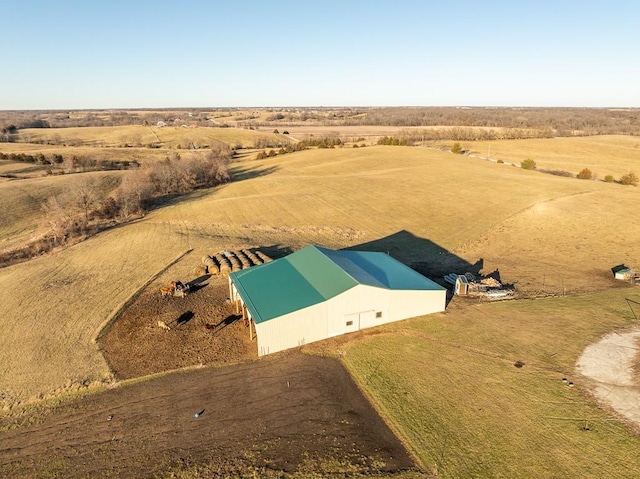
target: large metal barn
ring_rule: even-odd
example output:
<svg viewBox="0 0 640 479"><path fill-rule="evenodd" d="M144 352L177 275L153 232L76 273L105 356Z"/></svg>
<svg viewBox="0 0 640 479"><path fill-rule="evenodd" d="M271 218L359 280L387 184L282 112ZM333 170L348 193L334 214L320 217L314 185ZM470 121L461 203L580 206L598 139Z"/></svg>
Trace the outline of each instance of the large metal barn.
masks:
<svg viewBox="0 0 640 479"><path fill-rule="evenodd" d="M260 356L370 327L445 310L446 292L444 288L384 253L340 250L333 250L315 246L308 246L281 259L232 273L229 277L230 298L255 330Z"/></svg>

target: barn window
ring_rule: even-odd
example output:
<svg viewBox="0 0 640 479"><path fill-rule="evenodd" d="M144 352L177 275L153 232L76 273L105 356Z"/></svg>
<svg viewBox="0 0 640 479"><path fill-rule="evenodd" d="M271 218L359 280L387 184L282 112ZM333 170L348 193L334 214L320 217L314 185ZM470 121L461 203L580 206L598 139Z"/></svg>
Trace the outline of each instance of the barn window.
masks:
<svg viewBox="0 0 640 479"><path fill-rule="evenodd" d="M376 312L376 318L382 318L382 312Z"/></svg>
<svg viewBox="0 0 640 479"><path fill-rule="evenodd" d="M346 324L346 326L351 326L353 325L353 321L347 321Z"/></svg>

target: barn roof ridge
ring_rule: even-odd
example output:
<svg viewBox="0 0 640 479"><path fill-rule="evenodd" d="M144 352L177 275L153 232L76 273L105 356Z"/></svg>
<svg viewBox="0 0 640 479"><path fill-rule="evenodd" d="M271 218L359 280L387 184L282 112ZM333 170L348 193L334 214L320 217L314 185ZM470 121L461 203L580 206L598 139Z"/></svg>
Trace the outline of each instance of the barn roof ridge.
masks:
<svg viewBox="0 0 640 479"><path fill-rule="evenodd" d="M385 253L366 251L334 250L314 245L309 245L287 256L265 264L232 273L230 277L244 300L255 322L259 323L330 299L360 284L381 288L392 289L433 290L443 288Z"/></svg>

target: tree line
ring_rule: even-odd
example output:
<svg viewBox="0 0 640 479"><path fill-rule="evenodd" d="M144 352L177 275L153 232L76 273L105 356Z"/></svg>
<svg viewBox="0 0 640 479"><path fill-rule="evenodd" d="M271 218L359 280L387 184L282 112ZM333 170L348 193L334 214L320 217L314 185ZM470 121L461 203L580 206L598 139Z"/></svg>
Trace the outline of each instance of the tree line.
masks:
<svg viewBox="0 0 640 479"><path fill-rule="evenodd" d="M57 167L60 173L82 172L104 170L124 170L133 168L137 168L141 165L135 160L117 160L97 159L85 156L76 156L78 155L67 156L57 153L46 155L42 153L31 154L25 153L6 153L0 152L0 160L6 160L16 162L21 162L46 166L53 166ZM54 170L50 169L48 172L53 175Z"/></svg>
<svg viewBox="0 0 640 479"><path fill-rule="evenodd" d="M187 194L197 189L213 187L230 181L229 164L231 156L222 156L211 151L205 152L192 152L183 158L175 152L161 161L144 164L139 168L127 172L119 179L105 177L100 179L90 178L79 180L67 191L47 198L41 206L43 212L39 238L23 248L0 255L0 267L31 258L57 247L76 243L106 228L127 222L143 215L166 198ZM104 183L116 181L114 186Z"/></svg>

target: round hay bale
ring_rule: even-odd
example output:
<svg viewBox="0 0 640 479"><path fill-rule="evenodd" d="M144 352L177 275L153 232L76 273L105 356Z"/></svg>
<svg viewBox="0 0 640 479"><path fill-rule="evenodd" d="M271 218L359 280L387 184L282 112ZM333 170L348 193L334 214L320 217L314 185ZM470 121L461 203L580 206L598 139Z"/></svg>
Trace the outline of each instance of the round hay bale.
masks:
<svg viewBox="0 0 640 479"><path fill-rule="evenodd" d="M262 260L261 262L254 253L249 250L242 250L242 251L247 258L251 265L257 265L262 264Z"/></svg>
<svg viewBox="0 0 640 479"><path fill-rule="evenodd" d="M205 266L197 266L194 270L194 274L197 276L201 276L207 274L207 267Z"/></svg>
<svg viewBox="0 0 640 479"><path fill-rule="evenodd" d="M249 256L249 257L251 261L254 265L259 265L263 264L263 261L255 255L251 254L253 255Z"/></svg>
<svg viewBox="0 0 640 479"><path fill-rule="evenodd" d="M211 258L209 255L206 255L201 258L202 265L206 265L208 260L212 259Z"/></svg>
<svg viewBox="0 0 640 479"><path fill-rule="evenodd" d="M219 267L214 263L212 262L207 265L207 267L208 273L212 275L216 275L220 273Z"/></svg>
<svg viewBox="0 0 640 479"><path fill-rule="evenodd" d="M215 258L219 265L219 271L222 276L227 275L231 272L232 268L231 264L226 256L219 254L215 256Z"/></svg>
<svg viewBox="0 0 640 479"><path fill-rule="evenodd" d="M271 258L261 251L260 250L256 250L256 254L264 263L271 262L272 260Z"/></svg>

